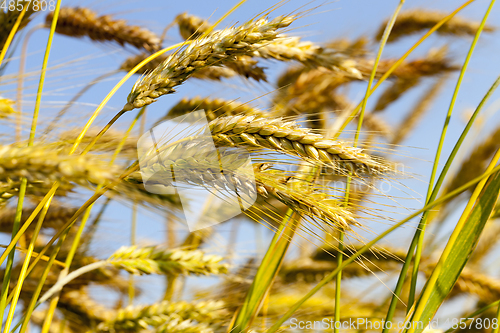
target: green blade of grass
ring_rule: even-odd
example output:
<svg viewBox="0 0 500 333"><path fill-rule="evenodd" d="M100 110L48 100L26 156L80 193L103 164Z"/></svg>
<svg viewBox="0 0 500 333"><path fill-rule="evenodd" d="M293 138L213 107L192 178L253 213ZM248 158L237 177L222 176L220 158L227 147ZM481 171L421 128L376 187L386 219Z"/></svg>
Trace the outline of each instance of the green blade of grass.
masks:
<svg viewBox="0 0 500 333"><path fill-rule="evenodd" d="M229 327L228 332L235 333L244 332L248 331L250 325L260 309L263 299L269 291L283 261L292 238L300 221L299 214L293 212L290 208L282 223L280 228L275 235L261 263L243 304L237 313L232 323Z"/></svg>
<svg viewBox="0 0 500 333"><path fill-rule="evenodd" d="M406 331L408 333L420 333L432 318L456 282L471 253L474 249L484 227L492 212L498 197L500 189L500 172L489 177L487 184L485 180L481 181L477 186L469 202L455 228L437 264L422 291L422 295L418 301L410 321L413 323L418 323L421 325L415 325ZM498 150L487 171L491 171L500 158L500 150Z"/></svg>

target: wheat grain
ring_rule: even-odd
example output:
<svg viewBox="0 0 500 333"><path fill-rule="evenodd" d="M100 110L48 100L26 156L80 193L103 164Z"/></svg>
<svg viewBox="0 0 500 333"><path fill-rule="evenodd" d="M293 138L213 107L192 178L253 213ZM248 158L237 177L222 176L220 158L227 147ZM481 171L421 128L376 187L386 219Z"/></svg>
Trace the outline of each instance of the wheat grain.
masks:
<svg viewBox="0 0 500 333"><path fill-rule="evenodd" d="M175 18L175 22L179 25L179 31L182 37L186 40L199 38L204 33L208 30L211 26L207 20L204 20L196 16L185 13L181 13ZM248 78L252 78L259 82L261 80L266 81L266 76L262 67L257 66L257 61L248 56L242 55L244 56L237 56L233 62L226 63L225 66L242 76Z"/></svg>
<svg viewBox="0 0 500 333"><path fill-rule="evenodd" d="M268 43L263 43L263 45L255 51L255 55L265 59L269 58L284 61L294 60L313 67L323 67L332 70L341 71L347 75L361 80L362 75L357 68L357 63L354 59L334 51L326 49L311 42L302 41L297 37L281 37L276 40Z"/></svg>
<svg viewBox="0 0 500 333"><path fill-rule="evenodd" d="M399 14L397 19L389 36L388 42L393 42L405 36L413 34L431 28L449 14L447 13L438 11L434 11L422 9L413 9L415 10L404 11ZM473 36L479 27L479 22L475 22L456 16L455 16L443 24L436 32L439 34L461 36ZM381 38L388 21L382 23L375 37L378 41ZM485 26L483 31L488 32L494 31L494 28L490 26Z"/></svg>
<svg viewBox="0 0 500 333"><path fill-rule="evenodd" d="M128 97L124 110L129 110L153 103L158 97L175 92L174 88L189 78L196 70L210 66L221 65L225 62L234 60L235 56L252 54L260 42L275 40L279 29L286 27L292 23L294 17L279 17L271 21L264 19L253 21L236 28L231 28L213 32L203 38L196 40L185 48L171 55L150 73L137 81Z"/></svg>
<svg viewBox="0 0 500 333"><path fill-rule="evenodd" d="M95 41L114 41L121 45L129 44L139 49L144 49L148 51L154 51L159 50L161 41L157 35L146 29L136 26L128 25L125 20L114 20L110 15L99 16L93 11L87 8L77 7L61 7L56 28L57 33L73 37L82 37L86 36ZM50 26L53 16L53 11L46 16L46 24Z"/></svg>

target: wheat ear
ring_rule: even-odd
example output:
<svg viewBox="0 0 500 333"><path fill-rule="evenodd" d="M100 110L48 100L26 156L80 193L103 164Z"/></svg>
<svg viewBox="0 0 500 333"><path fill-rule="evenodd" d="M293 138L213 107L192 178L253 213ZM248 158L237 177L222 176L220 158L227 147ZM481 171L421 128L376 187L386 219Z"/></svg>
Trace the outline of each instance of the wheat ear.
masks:
<svg viewBox="0 0 500 333"><path fill-rule="evenodd" d="M157 35L146 29L136 26L128 25L125 20L114 20L110 15L99 16L93 11L87 8L75 7L77 8L64 7L60 9L56 30L57 33L73 37L82 37L86 36L95 41L114 41L121 45L129 44L139 49L144 49L148 51L154 51L159 50L161 41ZM49 25L53 17L53 11L46 16L46 24Z"/></svg>
<svg viewBox="0 0 500 333"><path fill-rule="evenodd" d="M196 70L210 66L221 65L228 61L233 61L235 56L252 54L260 43L276 39L279 30L291 24L294 19L293 17L278 17L271 21L264 19L253 21L236 28L230 28L210 33L206 37L196 40L183 49L171 55L161 64L137 82L128 97L124 110L129 110L153 103L158 97L175 92L174 88L189 78Z"/></svg>
<svg viewBox="0 0 500 333"><path fill-rule="evenodd" d="M94 300L88 295L88 291L84 289L79 289L75 290L66 291L62 292L59 303L59 307L65 310L70 311L84 317L87 321L91 320L95 320L99 322L109 320L113 315L113 311L103 306L99 303Z"/></svg>
<svg viewBox="0 0 500 333"><path fill-rule="evenodd" d="M104 332L123 331L137 331L143 329L157 328L167 323L171 320L170 316L174 314L185 320L192 320L201 323L210 323L219 320L225 314L224 307L224 303L220 301L209 301L194 303L189 303L184 301L178 302L163 301L152 305L142 306L130 306L117 311L106 321L98 325L97 329Z"/></svg>
<svg viewBox="0 0 500 333"><path fill-rule="evenodd" d="M197 79L220 80L223 78L230 78L237 75L235 71L230 68L226 67L207 67L201 69L194 72L192 76ZM140 55L135 55L128 58L122 63L119 69L120 70L127 72L131 71L134 67L147 58L150 54L138 54ZM168 58L162 55L152 60L139 69L136 73L139 74L145 74L152 71L164 61Z"/></svg>
<svg viewBox="0 0 500 333"><path fill-rule="evenodd" d="M393 42L403 37L420 31L429 29L449 14L448 13L436 11L432 11L423 9L417 9L401 12L398 17L388 38L388 42ZM473 36L476 32L479 26L479 22L475 22L456 16L454 16L440 27L436 32L443 35L468 36ZM375 37L378 41L382 36L383 32L388 22L383 22ZM483 31L488 32L494 31L494 28L490 26L485 26Z"/></svg>
<svg viewBox="0 0 500 333"><path fill-rule="evenodd" d="M52 204L46 214L42 228L50 228L56 230L63 225L73 216L78 209L64 206L59 204ZM0 232L12 232L12 226L16 212L16 208L5 208L0 211ZM25 224L27 217L31 215L33 209L29 208L24 208L23 210L21 224ZM35 226L30 226L29 230L33 229Z"/></svg>
<svg viewBox="0 0 500 333"><path fill-rule="evenodd" d="M219 274L227 272L227 265L219 263L224 258L214 255L207 255L200 251L167 250L157 247L148 247L140 248L133 246L131 247L123 247L118 250L108 259L108 263L125 270L133 274L185 274L183 275L193 274L198 275Z"/></svg>
<svg viewBox="0 0 500 333"><path fill-rule="evenodd" d="M390 171L390 167L375 160L358 148L346 145L344 142L331 140L306 128L300 128L295 122L286 122L279 118L257 118L253 116L239 116L221 117L209 123L214 141L219 144L232 146L241 145L259 148L266 148L279 151L333 166L338 170L352 171L360 175L370 170L378 172L385 172Z"/></svg>
<svg viewBox="0 0 500 333"><path fill-rule="evenodd" d="M28 147L17 147L10 145L0 146L0 181L4 182L8 180L4 178L8 173L10 179L25 177L30 181L35 181L42 179L53 181L64 177L71 181L86 185L90 181L99 184L112 180L118 171L117 168L110 168L108 163L102 162L102 156L94 157L88 155L84 157L65 155L62 149L55 149L49 145L39 145Z"/></svg>

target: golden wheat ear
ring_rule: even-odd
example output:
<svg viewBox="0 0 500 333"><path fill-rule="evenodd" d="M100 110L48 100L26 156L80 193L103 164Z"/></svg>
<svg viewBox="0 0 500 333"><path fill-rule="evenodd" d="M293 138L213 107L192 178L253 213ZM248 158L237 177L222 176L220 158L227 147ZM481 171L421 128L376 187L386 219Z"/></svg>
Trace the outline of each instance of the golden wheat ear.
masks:
<svg viewBox="0 0 500 333"><path fill-rule="evenodd" d="M290 25L295 17L279 17L270 21L263 19L252 21L236 28L229 28L211 33L200 39L194 40L191 44L170 56L151 72L142 77L134 86L123 109L127 111L153 103L158 97L175 92L174 88L192 76L197 70L211 66L219 66L225 63L234 61L235 57L254 53L259 47L261 43L276 39L281 29Z"/></svg>
<svg viewBox="0 0 500 333"><path fill-rule="evenodd" d="M99 16L93 11L87 8L79 7L74 8L70 7L64 7L60 9L56 30L57 33L73 37L82 37L86 36L95 41L113 41L123 46L126 44L133 46L139 49L144 49L150 52L156 51L160 49L160 38L154 33L148 30L138 26L129 25L123 20L113 20L110 15ZM52 22L53 12L50 12L46 17L45 21L48 26Z"/></svg>
<svg viewBox="0 0 500 333"><path fill-rule="evenodd" d="M425 30L432 28L438 22L448 15L448 13L423 9L415 9L401 12L398 17L388 38L388 42L394 42L406 36ZM472 21L461 17L455 16L445 23L436 31L438 34L452 36L473 36L476 32L479 26L479 22ZM382 36L388 21L382 23L375 37L379 41ZM485 26L483 30L486 32L491 32L495 30L492 26Z"/></svg>

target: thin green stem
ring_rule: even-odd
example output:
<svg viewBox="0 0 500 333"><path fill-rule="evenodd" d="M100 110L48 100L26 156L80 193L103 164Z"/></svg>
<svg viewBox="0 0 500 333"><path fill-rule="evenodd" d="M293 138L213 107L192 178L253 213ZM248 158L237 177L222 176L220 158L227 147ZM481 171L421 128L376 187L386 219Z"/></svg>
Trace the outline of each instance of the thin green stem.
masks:
<svg viewBox="0 0 500 333"><path fill-rule="evenodd" d="M405 0L400 0L400 3L398 5L391 18L388 22L385 28L375 60L364 97L362 102L361 107L360 113L358 121L357 130L355 136L354 146L356 146L358 142L363 120L366 107L368 99L371 93L371 88L375 78L377 70L383 51L393 27Z"/></svg>
<svg viewBox="0 0 500 333"><path fill-rule="evenodd" d="M441 173L442 177L441 183L434 186L434 182L442 150L448 127L462 81L476 45L483 30L492 8L496 0L492 0L478 28L467 55L461 70L450 104L444 123L434 161L428 188L426 202L428 202L433 192L437 193L439 190L448 170L443 173ZM416 231L416 236L418 239L414 261L408 304L408 310L414 304L416 289L420 261L422 253L426 226L427 224L428 214L424 213L419 226Z"/></svg>

